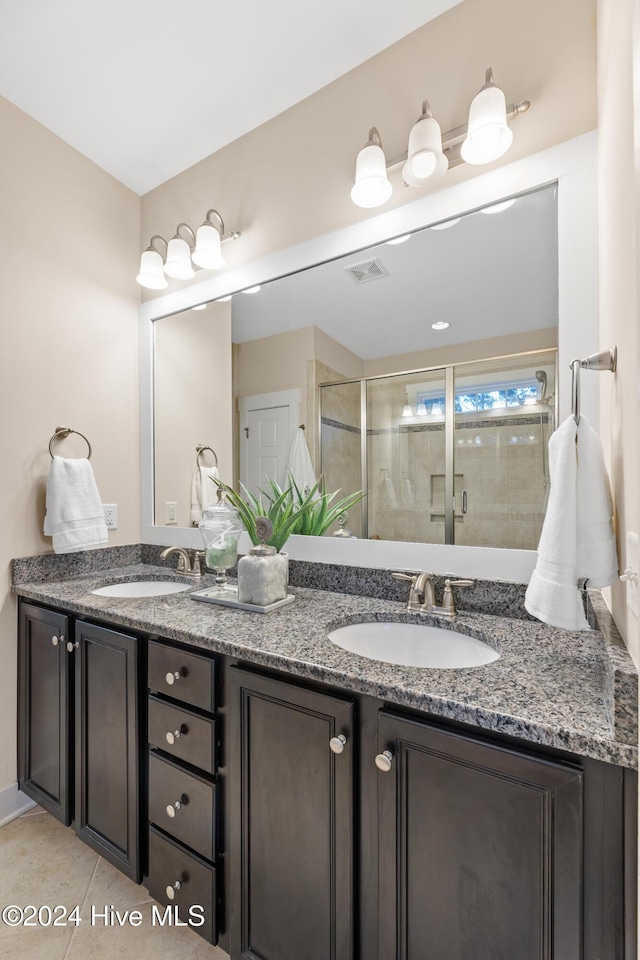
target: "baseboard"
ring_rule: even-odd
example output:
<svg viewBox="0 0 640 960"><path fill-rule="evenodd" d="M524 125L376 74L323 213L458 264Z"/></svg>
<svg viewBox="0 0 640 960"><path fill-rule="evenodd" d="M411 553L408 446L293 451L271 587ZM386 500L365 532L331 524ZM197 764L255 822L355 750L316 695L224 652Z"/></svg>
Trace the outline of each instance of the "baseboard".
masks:
<svg viewBox="0 0 640 960"><path fill-rule="evenodd" d="M0 791L0 828L35 806L35 802L20 791L17 782Z"/></svg>

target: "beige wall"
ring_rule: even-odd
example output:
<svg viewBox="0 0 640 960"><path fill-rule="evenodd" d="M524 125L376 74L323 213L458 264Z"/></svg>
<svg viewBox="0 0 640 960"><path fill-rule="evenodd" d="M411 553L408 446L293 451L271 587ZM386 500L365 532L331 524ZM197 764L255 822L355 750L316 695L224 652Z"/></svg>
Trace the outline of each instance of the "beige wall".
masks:
<svg viewBox="0 0 640 960"><path fill-rule="evenodd" d="M634 0L598 0L598 71L600 231L600 347L618 346L618 371L615 377L601 376L601 434L614 497L621 572L627 564L625 536L628 531L638 532L640 524L638 496L638 262L638 218L635 204L639 161L634 156L633 58L634 29ZM617 582L608 593L614 617L636 661L640 663L640 641L638 620L626 606L626 584ZM637 117L640 105L636 102L635 111Z"/></svg>
<svg viewBox="0 0 640 960"><path fill-rule="evenodd" d="M154 394L156 525L166 524L166 502L177 502L177 526L190 526L191 483L195 467L197 445L210 446L216 453L221 480L227 483L233 483L231 320L231 303L211 303L205 311L191 311L164 318L154 326L155 344ZM208 450L199 461L209 466L216 461Z"/></svg>
<svg viewBox="0 0 640 960"><path fill-rule="evenodd" d="M0 155L0 287L2 299L2 339L0 345L0 386L4 454L0 471L0 571L0 628L3 638L0 647L0 790L15 781L16 679L16 604L10 593L10 560L15 557L51 551L51 540L42 536L45 482L49 464L48 441L57 425L68 425L86 433L93 446L93 465L101 498L119 506L119 529L110 534L110 544L136 542L140 537L137 342L138 289L134 279L139 250L140 199L7 101L0 98L0 123L3 145ZM84 455L84 445L69 441L57 447L60 454Z"/></svg>
<svg viewBox="0 0 640 960"><path fill-rule="evenodd" d="M409 129L418 116L423 98L428 97L444 131L465 122L469 104L484 80L485 67L491 65L509 100L531 99L530 113L514 122L514 147L494 165L499 166L589 131L596 127L595 64L595 0L467 0L408 36L318 92L147 194L142 200L142 243L157 232L169 237L181 219L197 225L212 204L221 210L228 229L240 229L244 236L234 244L224 244L229 267L249 263L266 254L371 216L371 212L358 208L349 200L357 153L366 140L370 125L377 125L389 159L406 150ZM394 197L382 210L406 203L424 194L420 191L403 188L396 172ZM462 166L450 171L441 185L451 185L476 175L479 168Z"/></svg>

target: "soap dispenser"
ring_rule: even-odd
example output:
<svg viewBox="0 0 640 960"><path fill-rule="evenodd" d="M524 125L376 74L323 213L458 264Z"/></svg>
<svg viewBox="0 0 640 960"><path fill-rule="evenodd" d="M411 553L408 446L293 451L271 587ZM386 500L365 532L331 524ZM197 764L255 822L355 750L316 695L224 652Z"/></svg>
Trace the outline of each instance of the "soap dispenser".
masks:
<svg viewBox="0 0 640 960"><path fill-rule="evenodd" d="M273 524L267 517L258 517L255 522L256 532L261 541L260 545L253 547L247 555L240 558L238 565L238 598L240 602L266 607L278 601L286 599L287 593L287 556L277 552L275 548L266 544L273 532Z"/></svg>

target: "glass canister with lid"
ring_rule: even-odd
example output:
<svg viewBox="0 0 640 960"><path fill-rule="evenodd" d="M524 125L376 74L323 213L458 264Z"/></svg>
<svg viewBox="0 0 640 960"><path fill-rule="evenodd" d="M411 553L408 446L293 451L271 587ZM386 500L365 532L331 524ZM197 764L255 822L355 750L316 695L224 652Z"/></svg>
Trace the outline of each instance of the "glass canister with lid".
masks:
<svg viewBox="0 0 640 960"><path fill-rule="evenodd" d="M203 510L203 520L198 524L205 546L205 561L207 568L216 571L215 583L222 590L235 592L235 588L227 584L227 571L236 564L238 549L238 540L244 528L237 511L226 502L226 493L223 487L219 487L217 493L218 503Z"/></svg>
<svg viewBox="0 0 640 960"><path fill-rule="evenodd" d="M238 598L240 602L266 607L287 597L287 557L266 543L273 533L273 525L267 517L261 517L256 520L256 532L261 541L260 545L253 547L248 554L242 557L238 564Z"/></svg>

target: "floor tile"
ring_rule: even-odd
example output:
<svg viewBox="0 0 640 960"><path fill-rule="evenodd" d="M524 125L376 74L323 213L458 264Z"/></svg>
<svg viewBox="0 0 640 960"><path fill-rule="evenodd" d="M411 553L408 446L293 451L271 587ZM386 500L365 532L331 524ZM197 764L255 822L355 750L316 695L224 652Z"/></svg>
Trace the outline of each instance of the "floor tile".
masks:
<svg viewBox="0 0 640 960"><path fill-rule="evenodd" d="M0 828L0 909L9 904L53 907L60 904L70 909L83 903L93 873L98 861L98 855L75 837L74 833L47 814L43 816L21 817ZM0 922L0 938L16 932Z"/></svg>
<svg viewBox="0 0 640 960"><path fill-rule="evenodd" d="M64 960L72 935L72 929L54 928L22 928L13 930L0 938L0 960Z"/></svg>
<svg viewBox="0 0 640 960"><path fill-rule="evenodd" d="M90 882L83 908L84 914L91 905L98 907L112 906L118 909L135 906L152 900L147 890L144 886L136 884L125 876L117 869L106 861L100 858L94 874Z"/></svg>
<svg viewBox="0 0 640 960"><path fill-rule="evenodd" d="M41 807L42 806L36 805L32 808L31 808L23 814L22 814L20 819L31 816L44 814L48 812Z"/></svg>
<svg viewBox="0 0 640 960"><path fill-rule="evenodd" d="M91 926L85 923L74 931L65 960L128 960L132 957L139 960L230 960L225 952L210 945L190 929L152 926L152 903L146 903L137 908L142 915L142 925L135 927L128 924L122 927Z"/></svg>

